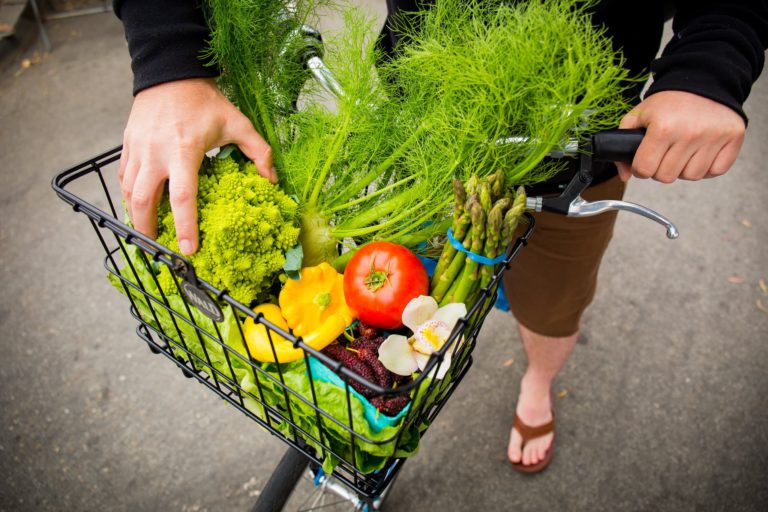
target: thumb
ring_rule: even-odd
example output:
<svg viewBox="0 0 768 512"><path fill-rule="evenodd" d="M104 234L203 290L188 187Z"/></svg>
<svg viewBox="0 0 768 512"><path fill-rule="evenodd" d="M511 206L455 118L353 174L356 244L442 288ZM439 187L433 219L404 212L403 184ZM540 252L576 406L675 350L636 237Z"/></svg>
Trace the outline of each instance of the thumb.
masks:
<svg viewBox="0 0 768 512"><path fill-rule="evenodd" d="M272 150L270 146L254 128L250 122L245 116L238 112L237 115L226 124L227 130L225 137L228 141L237 145L240 149L249 159L253 161L260 175L273 183L277 183L277 172L273 166L272 155Z"/></svg>

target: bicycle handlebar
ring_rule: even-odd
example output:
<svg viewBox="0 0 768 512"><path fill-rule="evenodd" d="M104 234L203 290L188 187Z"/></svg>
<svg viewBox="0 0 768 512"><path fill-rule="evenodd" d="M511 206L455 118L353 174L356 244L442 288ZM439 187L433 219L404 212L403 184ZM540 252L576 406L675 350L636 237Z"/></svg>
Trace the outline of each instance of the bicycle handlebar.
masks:
<svg viewBox="0 0 768 512"><path fill-rule="evenodd" d="M631 162L645 135L645 129L613 129L596 133L592 137L593 161L612 162Z"/></svg>

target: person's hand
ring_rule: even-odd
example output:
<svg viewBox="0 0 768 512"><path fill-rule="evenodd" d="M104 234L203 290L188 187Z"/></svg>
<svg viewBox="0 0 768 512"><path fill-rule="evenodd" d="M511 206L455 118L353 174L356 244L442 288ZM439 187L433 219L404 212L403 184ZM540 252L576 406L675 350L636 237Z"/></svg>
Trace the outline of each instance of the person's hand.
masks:
<svg viewBox="0 0 768 512"><path fill-rule="evenodd" d="M633 175L639 178L650 178L665 183L671 183L677 179L696 180L718 176L727 172L735 161L744 139L745 123L739 114L724 105L695 94L679 91L664 91L649 96L623 118L619 128L646 128L646 134L631 164L617 163L620 178L625 182Z"/></svg>
<svg viewBox="0 0 768 512"><path fill-rule="evenodd" d="M206 152L229 143L235 143L245 155L254 162L260 174L274 183L278 179L272 164L271 148L255 130L247 118L223 96L212 79L201 78L169 82L145 89L136 95L124 134L123 149L118 174L122 192L129 215L138 231L154 238L157 230L157 205L161 198L167 180L179 247L182 253L191 254L197 250L198 236L196 201L199 167Z"/></svg>

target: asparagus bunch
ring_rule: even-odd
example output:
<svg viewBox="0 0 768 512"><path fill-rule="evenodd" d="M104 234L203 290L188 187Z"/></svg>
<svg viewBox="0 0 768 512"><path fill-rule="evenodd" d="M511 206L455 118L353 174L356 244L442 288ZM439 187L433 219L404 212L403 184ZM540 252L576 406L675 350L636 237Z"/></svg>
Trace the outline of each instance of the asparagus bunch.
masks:
<svg viewBox="0 0 768 512"><path fill-rule="evenodd" d="M521 186L516 192L508 191L505 185L505 175L501 170L485 178L470 177L466 183L454 179L454 212L452 224L453 237L468 251L492 259L502 255L513 238L520 219L525 209L525 193ZM495 266L479 263L447 241L444 246L431 281L431 295L442 305L454 302L464 302L470 309L480 289L490 285Z"/></svg>

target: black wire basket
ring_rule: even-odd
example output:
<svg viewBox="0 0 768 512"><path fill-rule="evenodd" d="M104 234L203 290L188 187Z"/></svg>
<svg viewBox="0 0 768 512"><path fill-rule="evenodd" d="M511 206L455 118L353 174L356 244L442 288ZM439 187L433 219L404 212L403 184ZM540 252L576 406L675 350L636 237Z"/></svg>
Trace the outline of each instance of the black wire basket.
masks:
<svg viewBox="0 0 768 512"><path fill-rule="evenodd" d="M526 213L527 229L508 248L506 260L496 267L491 283L480 291L478 302L457 323L445 345L432 356L420 376L394 390L369 381L275 325L196 275L193 266L184 258L121 222L113 196L120 197L116 190L110 193L109 179L116 174L122 148L116 148L54 176L53 187L59 197L88 218L107 254L104 261L110 281L129 298L131 315L138 321L137 334L156 353L163 354L180 368L185 376L194 378L266 429L299 451L366 498L379 494L392 480L408 455L414 453L420 440L469 369L478 333L494 302L503 271L532 235L534 219ZM274 354L273 336L280 335L303 351L303 359L290 364L261 363L251 358L241 324L248 317L265 326ZM357 391L361 386L380 396L409 395L410 404L382 427L378 417L371 419L365 400ZM161 265L170 269L177 293L170 293L157 280ZM442 363L451 365L442 379L432 378Z"/></svg>

